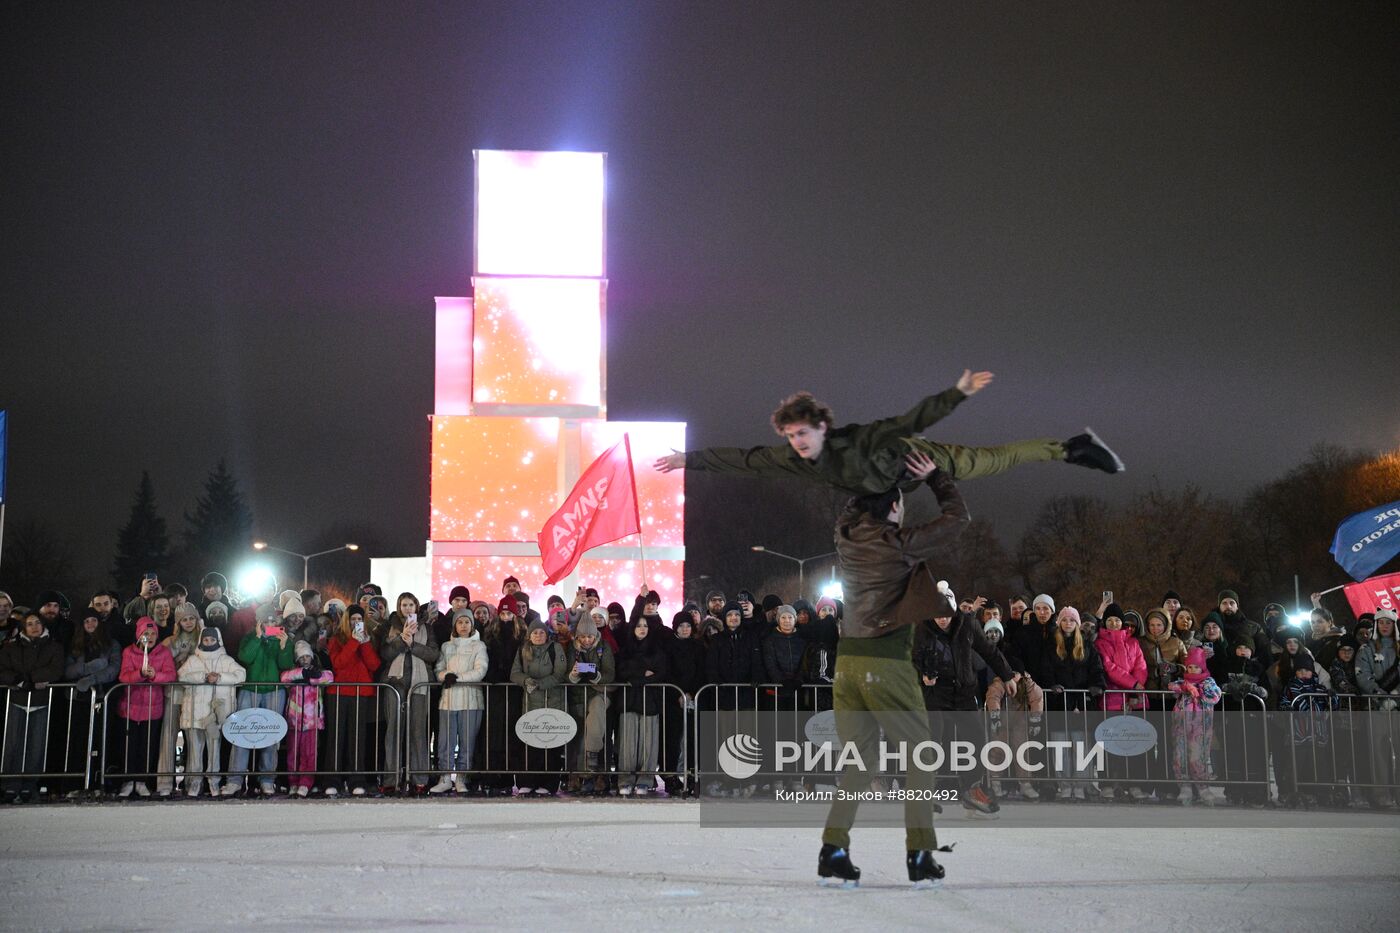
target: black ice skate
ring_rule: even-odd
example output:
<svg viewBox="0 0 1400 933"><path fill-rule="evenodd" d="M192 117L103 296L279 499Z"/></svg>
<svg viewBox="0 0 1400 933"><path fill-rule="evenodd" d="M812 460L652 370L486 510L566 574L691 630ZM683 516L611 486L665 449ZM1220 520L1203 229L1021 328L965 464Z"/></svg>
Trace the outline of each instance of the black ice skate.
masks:
<svg viewBox="0 0 1400 933"><path fill-rule="evenodd" d="M908 852L906 861L909 879L917 889L926 889L940 886L945 874L945 869L935 861L931 850L918 850Z"/></svg>
<svg viewBox="0 0 1400 933"><path fill-rule="evenodd" d="M1065 460L1069 463L1099 470L1111 474L1124 471L1125 467L1122 461L1091 429L1086 427L1084 434L1077 435L1064 442L1066 454Z"/></svg>
<svg viewBox="0 0 1400 933"><path fill-rule="evenodd" d="M848 850L831 844L824 844L819 854L818 872L820 885L838 885L844 888L854 888L859 886L860 869L852 864Z"/></svg>

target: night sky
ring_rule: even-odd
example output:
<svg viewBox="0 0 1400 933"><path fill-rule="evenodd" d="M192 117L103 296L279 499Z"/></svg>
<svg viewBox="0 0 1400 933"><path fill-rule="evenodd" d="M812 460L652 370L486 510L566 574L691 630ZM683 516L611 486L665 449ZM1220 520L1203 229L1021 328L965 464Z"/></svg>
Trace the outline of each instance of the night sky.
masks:
<svg viewBox="0 0 1400 933"><path fill-rule="evenodd" d="M1400 7L1386 3L702 3L6 4L4 19L4 202L0 406L10 410L9 521L42 516L103 574L143 467L175 532L213 462L226 455L252 501L261 535L298 549L336 521L373 521L399 554L420 553L427 533L428 415L432 408L433 298L469 289L473 148L577 149L609 152L609 406L613 419L689 420L691 445L772 443L767 414L792 389L811 388L846 422L891 414L952 383L964 366L995 370L997 383L931 432L938 440L983 443L1096 429L1120 451L1131 472L1114 478L1058 465L1033 466L965 488L973 512L1014 536L1044 497L1073 491L1120 499L1154 481L1232 496L1282 473L1318 441L1375 448L1400 445L1395 349L1400 293Z"/></svg>

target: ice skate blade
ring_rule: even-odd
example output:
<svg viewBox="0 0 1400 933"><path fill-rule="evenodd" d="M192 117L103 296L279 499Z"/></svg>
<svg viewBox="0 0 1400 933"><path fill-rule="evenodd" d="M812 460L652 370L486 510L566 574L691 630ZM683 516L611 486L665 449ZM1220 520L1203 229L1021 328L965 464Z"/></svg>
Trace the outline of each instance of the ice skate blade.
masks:
<svg viewBox="0 0 1400 933"><path fill-rule="evenodd" d="M1085 426L1085 433L1088 434L1095 444L1108 454L1116 468L1116 472L1124 472L1126 469L1125 465L1119 456L1106 444L1102 440L1091 427Z"/></svg>
<svg viewBox="0 0 1400 933"><path fill-rule="evenodd" d="M858 888L860 883L858 879L848 880L833 877L831 878L819 878L818 883L819 886L847 890Z"/></svg>
<svg viewBox="0 0 1400 933"><path fill-rule="evenodd" d="M911 887L912 890L932 890L941 888L943 879L923 879L913 883Z"/></svg>

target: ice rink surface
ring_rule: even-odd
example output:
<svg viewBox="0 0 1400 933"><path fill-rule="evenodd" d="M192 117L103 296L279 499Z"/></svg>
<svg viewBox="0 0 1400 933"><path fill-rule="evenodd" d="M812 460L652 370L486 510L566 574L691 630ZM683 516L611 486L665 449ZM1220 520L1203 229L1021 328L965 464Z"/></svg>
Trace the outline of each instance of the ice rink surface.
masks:
<svg viewBox="0 0 1400 933"><path fill-rule="evenodd" d="M956 813L939 822L940 842L957 842L955 853L937 855L949 878L938 891L911 891L905 877L902 830L855 828L852 853L864 876L860 889L848 891L819 888L814 877L819 834L811 829L701 829L695 802L610 800L299 801L102 804L15 807L0 811L0 863L5 879L0 930L268 929L397 929L424 928L663 930L934 928L973 930L1200 929L1369 931L1395 929L1400 906L1400 815L1349 814L1346 824L1272 829L1020 829L966 825Z"/></svg>

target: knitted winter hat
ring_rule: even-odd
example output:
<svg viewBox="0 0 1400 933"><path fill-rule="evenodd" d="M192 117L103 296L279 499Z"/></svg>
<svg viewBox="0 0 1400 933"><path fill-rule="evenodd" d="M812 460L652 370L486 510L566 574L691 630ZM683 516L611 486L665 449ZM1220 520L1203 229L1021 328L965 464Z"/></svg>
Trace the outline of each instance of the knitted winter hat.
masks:
<svg viewBox="0 0 1400 933"><path fill-rule="evenodd" d="M300 601L300 595L298 591L294 590L282 590L276 598L276 604L278 611L284 615L286 614L285 607L289 601L294 600Z"/></svg>
<svg viewBox="0 0 1400 933"><path fill-rule="evenodd" d="M597 589L590 587L585 589L584 594L586 598L600 599L601 598Z"/></svg>
<svg viewBox="0 0 1400 933"><path fill-rule="evenodd" d="M1108 604L1103 613L1102 618L1105 620L1111 617L1116 617L1126 622L1125 614L1120 604L1113 602Z"/></svg>
<svg viewBox="0 0 1400 933"><path fill-rule="evenodd" d="M309 643L303 640L299 640L295 643L294 650L294 658L298 660L303 657L310 657L314 659L314 653Z"/></svg>
<svg viewBox="0 0 1400 933"><path fill-rule="evenodd" d="M689 612L681 611L674 614L671 625L672 629L678 629L682 625L691 626L693 629L694 623L693 618Z"/></svg>
<svg viewBox="0 0 1400 933"><path fill-rule="evenodd" d="M1164 604L1169 600L1175 600L1179 603L1182 602L1180 595L1173 589L1169 589L1164 595L1161 602Z"/></svg>
<svg viewBox="0 0 1400 933"><path fill-rule="evenodd" d="M599 627L594 613L590 613L583 616L577 626L575 633L575 637L581 637L590 636L596 638L599 636Z"/></svg>
<svg viewBox="0 0 1400 933"><path fill-rule="evenodd" d="M817 602L815 607L817 615L820 615L821 611L824 607L829 607L834 611L839 608L833 598L826 596L822 596Z"/></svg>
<svg viewBox="0 0 1400 933"><path fill-rule="evenodd" d="M156 634L160 633L158 627L154 620L148 616L143 616L138 619L135 628L138 641L147 630Z"/></svg>
<svg viewBox="0 0 1400 933"><path fill-rule="evenodd" d="M1187 667L1194 666L1199 669L1198 673L1185 672L1183 676L1185 680L1191 683L1199 683L1210 676L1207 666L1207 656L1205 650L1200 647L1193 647L1188 651L1185 663Z"/></svg>
<svg viewBox="0 0 1400 933"><path fill-rule="evenodd" d="M506 585L513 583L519 586L520 582L517 578L512 575L505 578L502 582L502 591L504 592Z"/></svg>
<svg viewBox="0 0 1400 933"><path fill-rule="evenodd" d="M498 602L497 611L498 614L508 612L517 617L521 614L518 602L514 595L506 595Z"/></svg>
<svg viewBox="0 0 1400 933"><path fill-rule="evenodd" d="M546 604L547 610L555 607L564 608L566 604L562 598L556 594L551 594L547 599Z"/></svg>
<svg viewBox="0 0 1400 933"><path fill-rule="evenodd" d="M705 600L708 604L709 601L717 599L724 602L725 597L724 593L718 590L711 590L706 595Z"/></svg>
<svg viewBox="0 0 1400 933"><path fill-rule="evenodd" d="M992 619L986 623L983 629L985 635L990 635L994 630L999 637L1004 636L1004 628L998 620Z"/></svg>
<svg viewBox="0 0 1400 933"><path fill-rule="evenodd" d="M324 608L325 614L337 618L346 613L346 604L343 600L336 598L332 598L326 602Z"/></svg>
<svg viewBox="0 0 1400 933"><path fill-rule="evenodd" d="M730 613L738 613L742 616L742 609L739 603L735 601L731 601L726 603L720 613L721 620ZM779 608L787 608L795 613L790 607L784 607L780 606Z"/></svg>
<svg viewBox="0 0 1400 933"><path fill-rule="evenodd" d="M285 603L282 609L282 614L284 619L299 614L305 616L305 609L298 596L294 596Z"/></svg>
<svg viewBox="0 0 1400 933"><path fill-rule="evenodd" d="M1224 589L1219 592L1217 600L1217 605L1227 599L1234 600L1238 605L1239 601L1239 596L1236 591L1229 589Z"/></svg>
<svg viewBox="0 0 1400 933"><path fill-rule="evenodd" d="M775 618L780 618L785 614L790 615L796 620L796 611L792 605L782 604L777 607Z"/></svg>
<svg viewBox="0 0 1400 933"><path fill-rule="evenodd" d="M1053 598L1047 594L1042 593L1036 596L1032 604L1032 609L1036 606L1044 604L1053 612L1056 608Z"/></svg>
<svg viewBox="0 0 1400 933"><path fill-rule="evenodd" d="M1077 623L1081 622L1080 614L1073 606L1065 606L1059 613L1056 619L1057 624L1060 619L1070 619Z"/></svg>
<svg viewBox="0 0 1400 933"><path fill-rule="evenodd" d="M761 607L765 613L776 609L783 604L782 599L775 594L767 594L763 599L761 603Z"/></svg>
<svg viewBox="0 0 1400 933"><path fill-rule="evenodd" d="M1379 622L1386 619L1392 622L1397 622L1397 614L1395 610L1391 609L1378 609L1374 615L1374 621Z"/></svg>
<svg viewBox="0 0 1400 933"><path fill-rule="evenodd" d="M527 636L538 630L550 634L548 626L541 619L536 619L529 624L527 631Z"/></svg>
<svg viewBox="0 0 1400 933"><path fill-rule="evenodd" d="M627 614L623 606L617 602L612 602L608 604L606 612L608 616L616 615L625 619Z"/></svg>
<svg viewBox="0 0 1400 933"><path fill-rule="evenodd" d="M466 586L458 584L451 589L449 596L449 602L454 599L461 597L467 599L469 603L471 599L470 591Z"/></svg>
<svg viewBox="0 0 1400 933"><path fill-rule="evenodd" d="M226 620L229 614L228 606L224 603L220 601L214 601L206 606L205 611L206 616L211 619L216 616L223 616Z"/></svg>
<svg viewBox="0 0 1400 933"><path fill-rule="evenodd" d="M475 620L472 609L468 607L464 607L451 612L451 620L452 632L455 638L457 620L461 618L466 618L474 628Z"/></svg>

